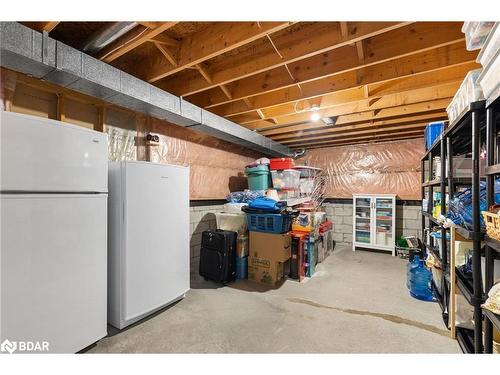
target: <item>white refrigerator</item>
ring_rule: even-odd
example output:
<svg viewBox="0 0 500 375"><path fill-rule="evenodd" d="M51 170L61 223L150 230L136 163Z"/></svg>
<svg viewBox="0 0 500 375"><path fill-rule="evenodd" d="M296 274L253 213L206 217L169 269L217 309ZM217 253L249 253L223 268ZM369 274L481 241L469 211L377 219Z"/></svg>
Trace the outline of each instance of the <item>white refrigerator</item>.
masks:
<svg viewBox="0 0 500 375"><path fill-rule="evenodd" d="M74 353L92 344L106 335L107 229L107 138L105 134L53 120L1 111L0 124L1 168L0 191L0 342L11 344L1 347L17 352L48 351L52 353Z"/></svg>
<svg viewBox="0 0 500 375"><path fill-rule="evenodd" d="M189 289L189 167L178 166L136 161L124 161L109 163L109 217L108 300L108 323L121 329L182 298Z"/></svg>

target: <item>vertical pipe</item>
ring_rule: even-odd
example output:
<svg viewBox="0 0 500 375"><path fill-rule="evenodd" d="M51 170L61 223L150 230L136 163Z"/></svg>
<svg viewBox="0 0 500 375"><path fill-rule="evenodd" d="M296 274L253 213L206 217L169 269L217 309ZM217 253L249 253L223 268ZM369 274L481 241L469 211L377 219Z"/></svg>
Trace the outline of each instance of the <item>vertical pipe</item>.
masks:
<svg viewBox="0 0 500 375"><path fill-rule="evenodd" d="M482 293L481 260L480 221L479 190L479 148L480 144L479 133L479 125L478 110L474 109L471 114L472 128L472 162L473 166L472 177L472 212L473 234L473 252L472 257L473 279L473 286L474 326L474 347L475 353L482 353L482 312L480 304Z"/></svg>
<svg viewBox="0 0 500 375"><path fill-rule="evenodd" d="M486 110L486 142L487 152L486 167L493 165L495 162L495 139L496 131L494 121L493 107L491 107ZM494 262L492 250L487 244L485 247L485 261L486 265L485 270L485 291L487 292L493 285L493 262ZM492 323L489 319L485 319L484 348L485 353L492 354L493 338L493 328ZM490 207L494 202L494 175L486 175L487 207Z"/></svg>

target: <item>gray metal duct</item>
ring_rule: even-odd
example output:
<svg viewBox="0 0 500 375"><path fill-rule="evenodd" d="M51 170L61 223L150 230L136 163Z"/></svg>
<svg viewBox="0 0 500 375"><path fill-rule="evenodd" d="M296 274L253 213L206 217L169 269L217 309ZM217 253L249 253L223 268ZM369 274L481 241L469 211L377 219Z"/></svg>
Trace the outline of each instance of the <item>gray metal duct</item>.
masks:
<svg viewBox="0 0 500 375"><path fill-rule="evenodd" d="M141 113L182 126L192 128L230 142L259 152L269 156L292 156L293 152L288 147L205 110L90 56L48 37L48 33L42 34L15 22L0 22L0 64L7 68L36 77Z"/></svg>
<svg viewBox="0 0 500 375"><path fill-rule="evenodd" d="M92 34L87 41L85 41L82 48L83 52L87 53L92 55L99 51L123 35L137 26L139 24L136 22L114 22L109 25L103 28Z"/></svg>

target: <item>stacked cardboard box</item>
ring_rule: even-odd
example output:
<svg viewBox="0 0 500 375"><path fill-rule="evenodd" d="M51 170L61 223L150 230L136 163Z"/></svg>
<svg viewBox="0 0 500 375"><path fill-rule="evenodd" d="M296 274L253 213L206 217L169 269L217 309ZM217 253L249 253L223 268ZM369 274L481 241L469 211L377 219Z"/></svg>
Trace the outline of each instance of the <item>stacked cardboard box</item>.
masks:
<svg viewBox="0 0 500 375"><path fill-rule="evenodd" d="M290 258L291 254L291 238L289 233L278 234L250 231L249 238L248 278L257 282L273 286L279 283L285 276L287 267L285 265Z"/></svg>

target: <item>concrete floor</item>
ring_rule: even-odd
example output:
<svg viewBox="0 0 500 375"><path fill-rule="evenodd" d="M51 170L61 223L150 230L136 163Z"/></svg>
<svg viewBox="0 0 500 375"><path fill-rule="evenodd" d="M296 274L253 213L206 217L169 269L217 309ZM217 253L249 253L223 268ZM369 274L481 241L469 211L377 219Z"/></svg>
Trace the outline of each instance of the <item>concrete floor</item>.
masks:
<svg viewBox="0 0 500 375"><path fill-rule="evenodd" d="M419 301L410 297L405 285L406 275L405 261L384 254L361 251L353 252L348 247L337 247L330 257L319 266L315 277L302 284L289 280L276 289L270 290L252 282L239 281L227 287L220 287L210 282L193 282L192 289L183 300L158 314L115 335L102 340L88 352L95 353L461 353L457 342L451 339L442 321L439 307L436 303Z"/></svg>

